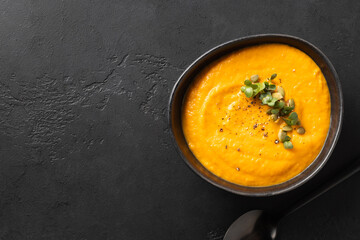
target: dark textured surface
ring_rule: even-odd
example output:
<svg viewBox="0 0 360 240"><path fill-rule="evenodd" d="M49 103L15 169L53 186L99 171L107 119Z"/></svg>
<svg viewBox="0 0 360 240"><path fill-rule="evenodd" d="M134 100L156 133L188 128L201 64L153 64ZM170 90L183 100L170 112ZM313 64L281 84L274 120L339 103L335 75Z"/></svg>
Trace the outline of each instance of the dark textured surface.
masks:
<svg viewBox="0 0 360 240"><path fill-rule="evenodd" d="M201 239L220 240L227 227L242 213L253 208L272 210L289 203L313 188L360 154L358 118L360 113L360 3L356 1L229 1L184 1L180 2L156 1L16 1L0 1L0 232L0 239L126 239ZM297 190L271 198L249 198L234 195L211 186L188 169L177 154L170 140L166 117L166 108L170 90L184 68L205 51L218 44L236 38L252 34L269 32L289 34L304 38L319 47L330 58L338 72L343 87L345 106L345 119L341 137L333 155L324 169L312 180ZM280 227L280 239L360 239L360 191L358 187L360 176L359 174L284 220Z"/></svg>

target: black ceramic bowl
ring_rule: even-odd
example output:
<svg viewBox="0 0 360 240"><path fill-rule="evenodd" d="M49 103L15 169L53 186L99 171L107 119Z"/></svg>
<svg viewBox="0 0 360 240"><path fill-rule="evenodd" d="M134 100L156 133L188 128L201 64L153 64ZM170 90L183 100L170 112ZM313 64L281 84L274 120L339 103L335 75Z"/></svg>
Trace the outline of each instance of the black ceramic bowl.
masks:
<svg viewBox="0 0 360 240"><path fill-rule="evenodd" d="M330 156L335 146L341 130L343 111L343 98L340 83L336 71L326 56L317 48L308 42L299 38L287 35L271 34L244 37L222 44L208 51L196 60L185 70L176 83L171 94L169 105L169 122L172 132L174 142L181 156L191 169L204 179L216 186L231 192L242 195L253 196L268 196L278 194L289 191L299 186L307 181L315 175L324 165ZM289 180L280 184L264 187L251 187L238 185L227 181L215 175L208 170L198 161L189 148L183 133L181 119L182 106L185 94L188 88L197 74L206 66L217 59L231 52L247 47L267 43L282 43L299 49L304 52L314 60L320 68L326 79L329 88L331 101L331 117L330 126L326 140L321 151L317 157L303 172Z"/></svg>

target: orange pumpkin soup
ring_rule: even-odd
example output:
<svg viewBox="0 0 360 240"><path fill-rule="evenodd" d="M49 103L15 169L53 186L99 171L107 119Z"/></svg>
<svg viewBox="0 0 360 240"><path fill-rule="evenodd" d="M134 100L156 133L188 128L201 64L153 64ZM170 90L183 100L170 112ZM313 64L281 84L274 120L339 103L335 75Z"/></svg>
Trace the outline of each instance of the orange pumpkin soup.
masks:
<svg viewBox="0 0 360 240"><path fill-rule="evenodd" d="M303 171L317 156L321 150L328 132L330 121L330 96L326 81L321 71L314 61L302 51L284 44L264 44L256 46L245 48L221 58L205 68L196 78L186 94L182 114L182 123L183 131L190 149L199 161L209 170L216 175L230 182L246 186L268 186L281 183L294 177ZM285 89L285 99L294 99L296 112L301 122L301 126L307 131L301 136L296 130L299 126L294 126L294 130L287 133L293 145L293 149L285 149L283 144L278 141L278 133L283 124L272 121L266 113L270 106L263 105L259 99L247 98L241 90L245 79L250 79L251 75L258 74L261 83L274 73L278 74L273 83Z"/></svg>

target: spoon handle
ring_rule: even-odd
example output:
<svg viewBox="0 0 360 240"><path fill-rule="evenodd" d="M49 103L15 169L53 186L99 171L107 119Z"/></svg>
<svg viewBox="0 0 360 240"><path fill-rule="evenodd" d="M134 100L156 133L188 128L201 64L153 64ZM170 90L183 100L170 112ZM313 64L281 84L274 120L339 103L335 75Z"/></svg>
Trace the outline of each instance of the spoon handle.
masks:
<svg viewBox="0 0 360 240"><path fill-rule="evenodd" d="M305 205L321 195L336 186L356 173L360 171L360 159L357 159L351 164L339 173L330 179L332 180L327 181L322 185L318 188L311 192L303 198L287 209L280 215L280 218L287 216L294 212Z"/></svg>

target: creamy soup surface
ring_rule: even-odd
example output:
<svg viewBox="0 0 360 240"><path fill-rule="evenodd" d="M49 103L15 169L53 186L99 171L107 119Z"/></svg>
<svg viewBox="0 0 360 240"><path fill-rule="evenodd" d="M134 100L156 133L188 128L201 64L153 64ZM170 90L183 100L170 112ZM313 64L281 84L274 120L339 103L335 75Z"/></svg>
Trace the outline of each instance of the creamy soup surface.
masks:
<svg viewBox="0 0 360 240"><path fill-rule="evenodd" d="M325 79L320 69L312 59L302 51L284 44L264 44L243 49L225 56L209 65L195 78L186 95L182 111L182 127L189 147L198 160L209 170L216 175L230 182L246 186L266 186L278 184L288 180L296 176L312 163L321 150L329 130L331 105L328 87ZM246 97L240 89L244 84L244 80L255 74L259 75L261 83L275 73L278 75L273 82L285 90L285 99L295 99L295 111L298 115L302 125L306 130L305 134L301 135L297 133L296 128L288 133L293 144L293 149L285 149L282 143L277 143L281 123L274 123L266 113L269 107L261 104L259 99L255 100Z"/></svg>

